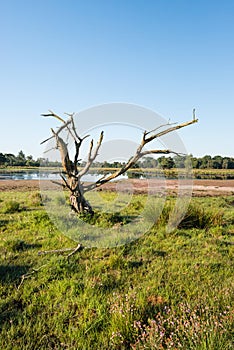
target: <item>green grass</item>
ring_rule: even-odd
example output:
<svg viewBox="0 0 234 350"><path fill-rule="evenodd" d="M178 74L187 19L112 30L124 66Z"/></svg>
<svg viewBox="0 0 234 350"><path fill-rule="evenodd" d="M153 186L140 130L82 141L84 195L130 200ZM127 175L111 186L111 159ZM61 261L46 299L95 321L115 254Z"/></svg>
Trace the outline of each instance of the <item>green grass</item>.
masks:
<svg viewBox="0 0 234 350"><path fill-rule="evenodd" d="M1 212L4 214L15 213L20 211L21 210L20 205L20 203L16 201L12 200L8 201L6 201L1 207Z"/></svg>
<svg viewBox="0 0 234 350"><path fill-rule="evenodd" d="M23 193L7 192L0 194L0 257L0 349L85 349L185 349L209 350L234 349L234 282L233 278L234 260L234 246L229 243L234 241L234 202L233 197L193 198L186 214L178 229L169 234L165 228L174 199L167 199L158 220L147 233L134 242L119 247L102 249L92 248L82 250L68 260L65 254L38 255L38 251L71 247L75 247L76 243L59 232L51 222L43 206L40 194L36 192ZM97 225L111 226L137 215L145 202L145 196L134 196L125 210L116 214L97 214ZM103 199L110 202L116 199L113 194L102 192ZM8 211L9 202L18 203L18 210ZM146 215L152 220L155 208L148 208ZM21 284L21 277L24 273L26 278ZM57 199L58 204L64 204L61 199Z"/></svg>

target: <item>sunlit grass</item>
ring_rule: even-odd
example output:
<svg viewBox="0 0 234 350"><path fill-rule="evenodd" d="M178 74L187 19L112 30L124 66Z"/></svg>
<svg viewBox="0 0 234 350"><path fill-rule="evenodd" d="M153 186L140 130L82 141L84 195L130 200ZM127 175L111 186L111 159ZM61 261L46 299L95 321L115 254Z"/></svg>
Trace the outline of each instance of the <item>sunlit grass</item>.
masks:
<svg viewBox="0 0 234 350"><path fill-rule="evenodd" d="M168 214L173 206L174 199L166 199L158 219L146 233L137 240L123 246L112 248L91 248L82 250L68 260L65 254L56 254L38 255L38 251L71 247L75 247L77 243L58 231L51 221L42 204L40 195L36 192L20 193L14 192L0 193L0 254L1 258L0 271L0 349L8 349L169 349L233 349L234 310L233 306L234 290L233 272L234 264L234 246L228 243L234 242L234 212L233 197L193 198L188 211L178 229L170 233L166 229ZM113 215L96 214L99 221L98 225L116 225L116 216L119 221L132 218L138 215L145 203L145 196L134 196L123 211ZM10 200L19 203L20 211L7 212L3 209ZM103 192L101 200L110 203L116 199L113 194ZM64 205L64 199L56 199L58 207ZM21 283L21 276L34 271ZM148 214L151 220L155 213L153 208Z"/></svg>

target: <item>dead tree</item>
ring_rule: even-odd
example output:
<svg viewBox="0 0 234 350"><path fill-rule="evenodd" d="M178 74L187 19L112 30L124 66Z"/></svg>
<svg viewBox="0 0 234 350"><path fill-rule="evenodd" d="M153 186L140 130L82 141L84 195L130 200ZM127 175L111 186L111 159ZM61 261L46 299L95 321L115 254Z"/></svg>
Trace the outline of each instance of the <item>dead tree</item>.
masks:
<svg viewBox="0 0 234 350"><path fill-rule="evenodd" d="M42 142L42 144L54 138L56 142L56 148L59 150L63 171L61 175L62 183L58 182L57 183L70 191L70 203L73 210L78 213L86 213L93 214L93 210L89 202L85 198L85 193L99 187L123 174L135 165L139 159L146 155L153 154L177 154L179 153L168 149L157 149L145 150L144 146L148 144L154 140L174 131L195 123L199 120L195 118L195 112L193 112L193 119L190 121L176 125L168 123L160 126L150 131L144 131L141 142L133 156L119 169L109 175L105 175L92 184L86 184L82 182L82 178L89 170L97 156L103 140L103 130L101 133L95 148L93 139L91 140L88 154L88 158L85 166L82 170L78 168L80 150L82 143L89 135L82 137L79 136L76 129L74 121L74 114L67 114L69 118L66 121L52 111L47 114L41 114L45 117L53 117L59 120L62 124L57 131L52 130L52 136ZM73 162L70 158L67 145L61 135L61 134L65 129L74 142L75 150L75 154Z"/></svg>

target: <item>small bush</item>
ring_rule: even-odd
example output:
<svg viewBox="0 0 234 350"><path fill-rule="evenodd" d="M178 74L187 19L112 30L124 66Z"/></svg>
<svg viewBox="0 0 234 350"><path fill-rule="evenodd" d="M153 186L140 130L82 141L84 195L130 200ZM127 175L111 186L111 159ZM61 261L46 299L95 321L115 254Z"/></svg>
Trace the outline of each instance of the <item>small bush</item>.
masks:
<svg viewBox="0 0 234 350"><path fill-rule="evenodd" d="M31 205L36 206L42 206L43 204L42 197L40 193L38 192L34 192L30 194L29 198Z"/></svg>
<svg viewBox="0 0 234 350"><path fill-rule="evenodd" d="M20 205L20 203L16 201L10 200L12 201L9 201L5 202L1 209L1 212L4 214L6 214L18 212L21 210Z"/></svg>
<svg viewBox="0 0 234 350"><path fill-rule="evenodd" d="M223 212L219 210L209 209L197 204L190 204L188 207L184 216L180 222L177 228L184 229L189 229L194 228L203 229L208 228L214 226L219 226L224 224L224 216ZM178 216L182 216L180 212L177 213L173 212L174 206L172 202L168 200L165 204L160 215L161 208L159 203L155 203L155 205L151 205L145 213L145 216L148 221L158 226L164 226L168 224L170 216L173 215L176 221Z"/></svg>
<svg viewBox="0 0 234 350"><path fill-rule="evenodd" d="M203 207L196 205L190 205L184 217L180 223L179 228L189 229L192 228L197 228L201 229L208 228L213 226L217 226L222 225L223 221L223 213L219 211L209 210L203 208Z"/></svg>
<svg viewBox="0 0 234 350"><path fill-rule="evenodd" d="M139 200L137 200L135 201L130 203L129 205L129 209L133 211L139 211L143 209L144 207L143 202Z"/></svg>
<svg viewBox="0 0 234 350"><path fill-rule="evenodd" d="M82 220L92 225L95 225L99 227L108 228L113 226L118 223L122 225L122 224L126 224L128 222L127 218L123 216L118 213L103 213L97 212L93 214L95 215L83 214L84 215L80 214L79 216Z"/></svg>

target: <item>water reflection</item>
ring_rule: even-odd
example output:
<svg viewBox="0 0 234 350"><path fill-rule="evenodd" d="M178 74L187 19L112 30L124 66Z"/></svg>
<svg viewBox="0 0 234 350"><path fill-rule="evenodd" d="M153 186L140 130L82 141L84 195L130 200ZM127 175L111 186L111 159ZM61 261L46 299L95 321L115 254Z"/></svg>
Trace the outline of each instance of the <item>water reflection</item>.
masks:
<svg viewBox="0 0 234 350"><path fill-rule="evenodd" d="M0 172L0 180L59 180L61 179L59 171L52 172L46 171L39 171L32 170L34 171L27 170L29 171L8 172ZM90 182L94 182L98 180L99 178L105 174L107 176L111 174L110 172L91 172L87 174L81 179L84 181ZM129 174L124 174L120 176L119 175L118 179L125 179L130 178Z"/></svg>

